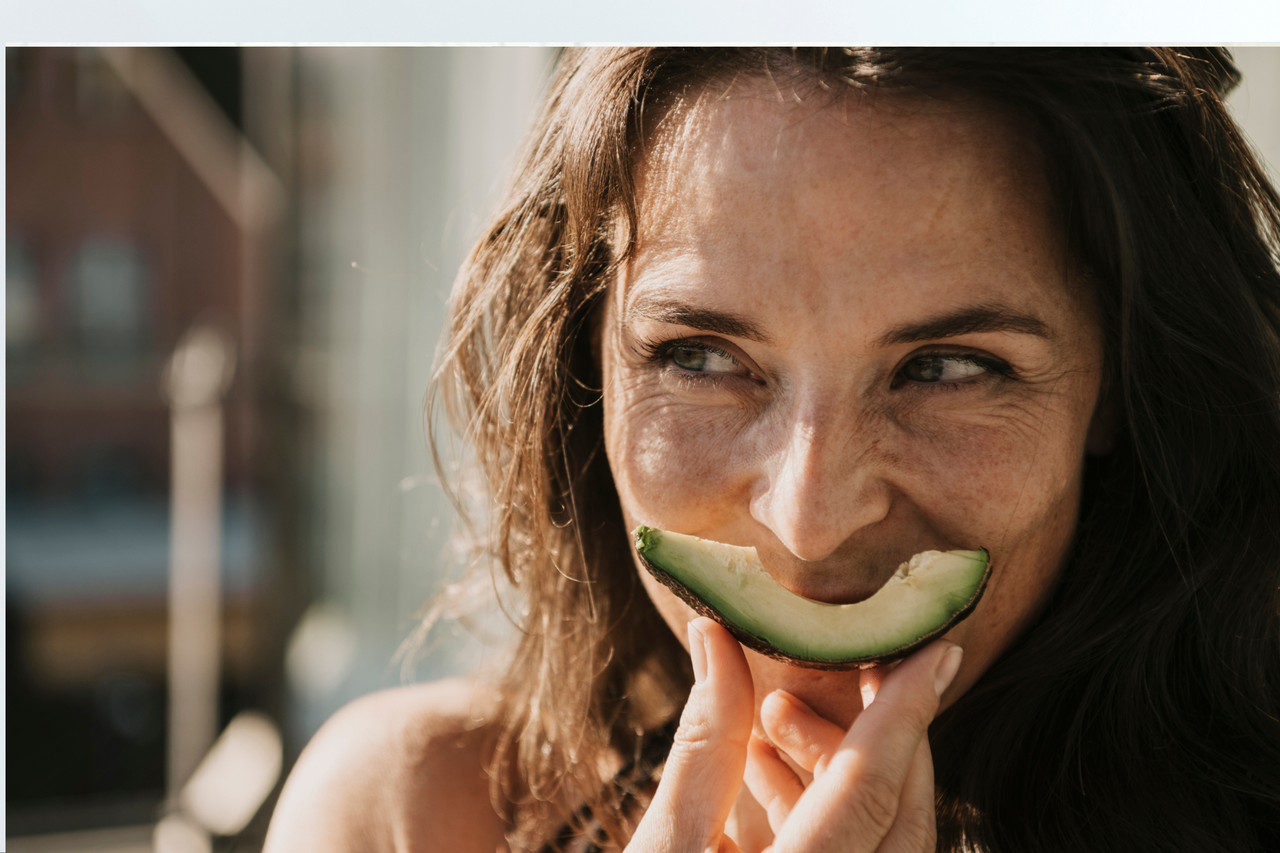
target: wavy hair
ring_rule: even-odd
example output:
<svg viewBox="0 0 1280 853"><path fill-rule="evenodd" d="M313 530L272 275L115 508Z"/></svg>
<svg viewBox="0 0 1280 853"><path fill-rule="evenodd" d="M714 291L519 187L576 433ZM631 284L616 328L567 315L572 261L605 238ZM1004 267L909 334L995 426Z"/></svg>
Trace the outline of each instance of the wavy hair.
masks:
<svg viewBox="0 0 1280 853"><path fill-rule="evenodd" d="M510 820L513 849L535 849L585 802L620 848L628 835L610 778L618 760L637 753L643 734L677 713L691 685L690 663L639 584L604 452L599 378L591 347L594 313L615 272L629 258L635 226L633 171L653 119L736 75L767 77L803 98L882 90L933 96L974 95L1020 116L1042 147L1072 256L1096 288L1104 326L1107 393L1120 418L1113 451L1088 463L1074 551L1045 613L932 727L940 851L1259 851L1280 849L1280 202L1221 100L1239 76L1226 51L1207 49L617 49L566 50L503 206L465 264L455 287L435 393L472 449L487 488L487 561L519 591L518 639L505 674L491 767L495 804Z"/></svg>

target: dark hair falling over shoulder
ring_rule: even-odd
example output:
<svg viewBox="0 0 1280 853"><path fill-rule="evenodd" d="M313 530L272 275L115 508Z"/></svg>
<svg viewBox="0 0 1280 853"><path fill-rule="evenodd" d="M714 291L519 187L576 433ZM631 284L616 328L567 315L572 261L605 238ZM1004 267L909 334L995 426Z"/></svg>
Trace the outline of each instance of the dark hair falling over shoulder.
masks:
<svg viewBox="0 0 1280 853"><path fill-rule="evenodd" d="M1109 392L1122 424L1113 453L1090 461L1076 547L1045 617L933 729L943 846L1003 850L1280 850L1280 513L1280 281L1276 271L1280 202L1220 101L1237 74L1220 51L1048 51L1048 70L999 93L999 99L1035 120L1051 167L1074 256L1095 282L1107 341Z"/></svg>
<svg viewBox="0 0 1280 853"><path fill-rule="evenodd" d="M626 260L634 218L631 168L644 153L645 131L668 110L735 76L762 76L798 98L899 90L929 97L979 97L1019 116L1043 149L1073 261L1095 289L1106 340L1106 393L1119 424L1111 453L1090 460L1077 539L1056 592L1042 617L931 729L937 788L939 849L1002 851L1280 851L1280 235L1280 201L1221 103L1238 76L1225 51L1181 49L619 49L567 50L504 207L470 257L455 289L438 393L475 449L492 508L489 556L524 595L520 639L503 685L505 700L494 755L495 802L511 818L513 848L532 848L585 801L620 847L626 840L604 755L626 756L684 700L690 679L688 659L638 585L602 445L602 425L589 323L614 268Z"/></svg>

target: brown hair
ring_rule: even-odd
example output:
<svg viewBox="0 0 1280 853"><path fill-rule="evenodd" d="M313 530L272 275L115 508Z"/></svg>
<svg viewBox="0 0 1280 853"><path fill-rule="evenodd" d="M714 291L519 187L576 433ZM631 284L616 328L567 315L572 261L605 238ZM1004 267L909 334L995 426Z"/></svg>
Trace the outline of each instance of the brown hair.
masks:
<svg viewBox="0 0 1280 853"><path fill-rule="evenodd" d="M1089 465L1074 554L1046 614L931 729L938 793L940 850L1248 850L1280 845L1280 431L1280 278L1275 271L1280 202L1221 103L1237 75L1225 51L1153 49L618 49L566 50L504 206L463 267L454 292L437 391L484 473L489 497L488 557L520 593L519 639L501 686L503 699L492 762L496 806L511 817L513 849L535 848L584 802L620 846L626 841L607 759L634 754L641 735L678 711L692 682L688 658L639 585L603 448L599 381L590 341L593 312L631 246L635 223L632 168L644 151L646 119L733 75L767 76L807 94L897 88L935 97L966 91L1001 105L1028 121L1044 150L1074 256L1096 284L1104 321L1109 389L1124 423L1113 453Z"/></svg>

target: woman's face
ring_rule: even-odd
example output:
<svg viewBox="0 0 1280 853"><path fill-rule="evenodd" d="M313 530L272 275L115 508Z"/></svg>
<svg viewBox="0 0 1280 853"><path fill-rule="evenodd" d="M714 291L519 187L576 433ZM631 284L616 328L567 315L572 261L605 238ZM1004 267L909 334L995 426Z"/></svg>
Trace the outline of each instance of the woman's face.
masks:
<svg viewBox="0 0 1280 853"><path fill-rule="evenodd" d="M741 84L665 118L637 177L639 212L635 257L611 291L598 341L604 384L606 447L626 521L756 548L766 570L795 593L828 602L858 601L876 592L901 562L919 551L988 548L995 568L976 612L946 635L965 649L964 663L944 702L964 692L1033 618L1056 582L1076 526L1083 462L1098 401L1102 362L1101 336L1089 290L1071 271L1038 151L1028 135L1001 113L972 103L880 97L875 102L849 97L817 105L781 98L764 83ZM860 680L876 685L880 675L796 669L748 651L758 702L773 689L785 688L833 720L848 725L861 707ZM641 570L651 598L682 641L693 612Z"/></svg>

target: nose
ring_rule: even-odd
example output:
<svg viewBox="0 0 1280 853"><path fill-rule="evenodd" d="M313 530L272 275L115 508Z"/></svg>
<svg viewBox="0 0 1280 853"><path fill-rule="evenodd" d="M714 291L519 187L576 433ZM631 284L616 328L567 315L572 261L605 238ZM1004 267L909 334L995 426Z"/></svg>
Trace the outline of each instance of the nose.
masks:
<svg viewBox="0 0 1280 853"><path fill-rule="evenodd" d="M890 488L881 475L878 442L869 425L852 419L811 411L806 414L797 413L779 432L779 440L774 447L767 449L750 500L751 517L766 526L795 557L805 561L818 561L828 557L859 530L883 520L889 513L891 499Z"/></svg>

